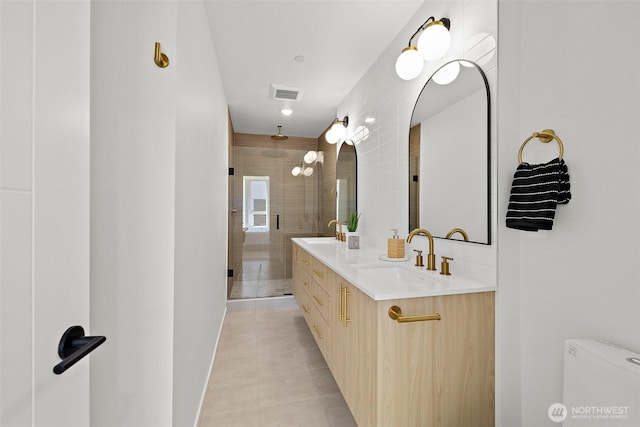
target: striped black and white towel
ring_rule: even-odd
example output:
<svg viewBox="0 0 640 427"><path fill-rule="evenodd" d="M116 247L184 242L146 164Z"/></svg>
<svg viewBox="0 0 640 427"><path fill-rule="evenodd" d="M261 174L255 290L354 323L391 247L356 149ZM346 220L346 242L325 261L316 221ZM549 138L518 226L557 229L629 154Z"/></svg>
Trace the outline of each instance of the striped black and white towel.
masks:
<svg viewBox="0 0 640 427"><path fill-rule="evenodd" d="M557 204L567 204L571 198L568 169L563 160L557 158L547 163L535 165L523 162L517 167L513 181L506 218L506 227L527 231L552 230Z"/></svg>

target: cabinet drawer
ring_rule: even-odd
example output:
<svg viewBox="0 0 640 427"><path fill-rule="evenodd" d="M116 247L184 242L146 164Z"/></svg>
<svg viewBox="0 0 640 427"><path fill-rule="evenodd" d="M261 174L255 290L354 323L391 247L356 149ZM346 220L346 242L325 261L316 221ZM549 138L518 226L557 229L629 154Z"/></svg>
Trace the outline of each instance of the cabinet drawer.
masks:
<svg viewBox="0 0 640 427"><path fill-rule="evenodd" d="M305 293L311 298L312 294L312 289L313 281L308 274L304 273L300 276L299 282L299 286L301 290Z"/></svg>
<svg viewBox="0 0 640 427"><path fill-rule="evenodd" d="M300 250L298 254L298 262L301 266L303 271L305 271L309 274L311 272L311 268L312 262L313 257L303 250Z"/></svg>
<svg viewBox="0 0 640 427"><path fill-rule="evenodd" d="M325 359L328 360L328 354L330 347L330 337L331 331L327 324L314 305L310 312L310 321L309 326L314 337Z"/></svg>
<svg viewBox="0 0 640 427"><path fill-rule="evenodd" d="M310 287L310 296L313 303L324 320L329 324L330 316L331 299L329 295L318 283L312 282L312 284Z"/></svg>
<svg viewBox="0 0 640 427"><path fill-rule="evenodd" d="M310 318L311 308L312 308L309 299L308 295L304 292L301 292L299 296L296 299L306 321L309 326L311 326Z"/></svg>
<svg viewBox="0 0 640 427"><path fill-rule="evenodd" d="M326 281L327 275L327 267L323 263L312 257L311 260L311 265L310 274L315 281L326 291L327 289Z"/></svg>

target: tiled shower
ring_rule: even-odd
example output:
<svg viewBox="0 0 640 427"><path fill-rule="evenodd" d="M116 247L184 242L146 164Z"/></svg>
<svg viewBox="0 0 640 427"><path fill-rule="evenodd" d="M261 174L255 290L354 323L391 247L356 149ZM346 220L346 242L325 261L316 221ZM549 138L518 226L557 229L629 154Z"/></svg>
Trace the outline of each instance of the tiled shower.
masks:
<svg viewBox="0 0 640 427"><path fill-rule="evenodd" d="M318 184L321 180L322 170L321 162L305 166L313 168L313 173L308 176L304 174L294 176L291 169L302 164L306 149L298 149L246 146L233 146L234 167L232 183L232 225L229 231L233 244L232 256L233 283L229 297L232 299L281 296L291 294L291 237L318 236Z"/></svg>

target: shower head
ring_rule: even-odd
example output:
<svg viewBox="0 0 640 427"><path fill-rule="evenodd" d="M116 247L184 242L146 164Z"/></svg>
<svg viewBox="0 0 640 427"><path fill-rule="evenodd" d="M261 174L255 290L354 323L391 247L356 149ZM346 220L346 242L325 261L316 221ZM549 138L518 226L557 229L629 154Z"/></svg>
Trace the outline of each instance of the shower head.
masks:
<svg viewBox="0 0 640 427"><path fill-rule="evenodd" d="M275 135L271 135L271 138L275 140L280 141L287 140L288 138L288 136L283 135L281 132L281 125L278 125L278 133Z"/></svg>

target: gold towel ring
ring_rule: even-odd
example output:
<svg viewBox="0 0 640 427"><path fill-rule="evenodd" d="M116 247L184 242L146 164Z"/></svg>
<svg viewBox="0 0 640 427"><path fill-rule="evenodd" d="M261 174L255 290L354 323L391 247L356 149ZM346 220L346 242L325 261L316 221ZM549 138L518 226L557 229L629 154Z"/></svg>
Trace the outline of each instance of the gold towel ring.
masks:
<svg viewBox="0 0 640 427"><path fill-rule="evenodd" d="M562 160L564 153L564 146L561 140L555 133L552 129L546 129L541 132L535 132L529 137L524 141L520 147L518 154L518 159L519 163L522 163L522 154L525 146L530 140L534 138L538 138L542 143L547 143L555 139L557 140L559 147L559 159Z"/></svg>

